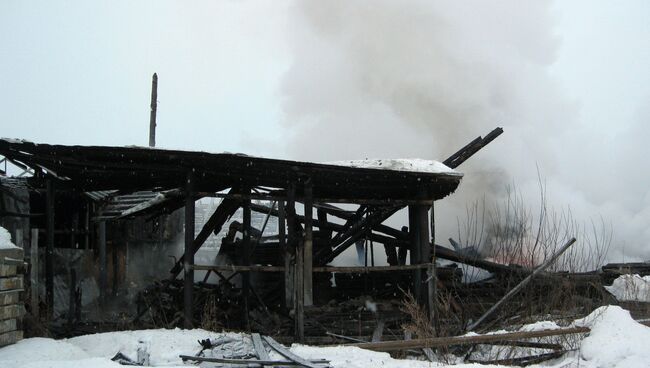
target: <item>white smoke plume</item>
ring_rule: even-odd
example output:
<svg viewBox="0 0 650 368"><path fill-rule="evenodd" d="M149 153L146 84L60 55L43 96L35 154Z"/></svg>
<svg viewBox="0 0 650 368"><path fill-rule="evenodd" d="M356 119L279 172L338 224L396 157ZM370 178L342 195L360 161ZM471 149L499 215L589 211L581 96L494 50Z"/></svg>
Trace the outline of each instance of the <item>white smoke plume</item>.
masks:
<svg viewBox="0 0 650 368"><path fill-rule="evenodd" d="M590 129L577 123L581 107L568 98L550 72L562 40L554 31L556 17L551 2L498 1L494 2L417 1L299 1L291 7L288 23L293 60L283 82L285 125L292 134L288 149L294 158L321 161L362 158L417 157L442 160L478 135L484 135L497 126L502 126L506 133L458 169L467 174L457 193L441 202L436 215L440 237L444 239L455 232L457 215L461 217L467 203L486 194L488 199L499 198L507 184L514 182L535 208L538 197L538 167L547 182L547 194L550 204L560 208L570 207L576 217L612 219L615 235L612 257L619 258L624 251L629 259L650 258L643 246L650 244L650 196L645 173L632 175L636 181L627 192L619 177L639 169L638 153L628 146L613 154L605 155L590 142ZM640 145L649 137L640 123L621 133ZM620 157L637 157L619 166Z"/></svg>

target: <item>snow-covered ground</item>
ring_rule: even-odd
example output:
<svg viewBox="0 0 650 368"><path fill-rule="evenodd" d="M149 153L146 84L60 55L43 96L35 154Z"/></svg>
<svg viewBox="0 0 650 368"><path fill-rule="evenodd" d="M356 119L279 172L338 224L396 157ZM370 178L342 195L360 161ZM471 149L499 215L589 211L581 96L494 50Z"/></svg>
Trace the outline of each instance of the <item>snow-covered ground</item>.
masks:
<svg viewBox="0 0 650 368"><path fill-rule="evenodd" d="M646 276L642 277L637 274L633 275L622 275L615 279L611 286L605 286L605 289L615 297L618 301L628 301L645 302L650 303L650 276Z"/></svg>
<svg viewBox="0 0 650 368"><path fill-rule="evenodd" d="M119 352L132 359L136 360L138 347L149 352L151 366L186 367L177 355L195 355L201 348L196 341L208 338L234 341L239 346L250 341L246 335L234 333L216 333L198 329L192 330L170 330L158 329L107 333L88 335L62 340L42 338L30 338L0 349L0 367L6 368L21 367L123 367L109 359ZM538 366L558 368L579 367L591 368L612 367L649 367L650 351L647 347L650 340L650 329L634 321L628 312L617 306L600 307L585 318L575 321L572 325L591 327L591 332L578 346L576 351L554 361ZM443 367L448 365L421 361L392 359L388 353L375 352L352 347L314 347L294 344L290 350L305 359L328 359L335 368L366 368L375 367L398 368ZM521 330L534 330L558 328L553 322L540 322L525 326ZM477 364L459 364L454 367L490 367ZM279 358L274 353L271 358Z"/></svg>

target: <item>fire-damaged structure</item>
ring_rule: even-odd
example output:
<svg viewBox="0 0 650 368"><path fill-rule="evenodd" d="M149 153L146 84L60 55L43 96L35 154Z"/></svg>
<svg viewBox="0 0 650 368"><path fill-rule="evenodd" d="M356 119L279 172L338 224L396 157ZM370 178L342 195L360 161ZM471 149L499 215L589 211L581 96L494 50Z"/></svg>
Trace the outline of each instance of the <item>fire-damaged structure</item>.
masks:
<svg viewBox="0 0 650 368"><path fill-rule="evenodd" d="M31 173L30 177L20 178L20 187L30 192L28 209L0 212L0 217L28 219L24 235L35 234L38 240L24 241L37 249L25 249L25 256L33 269L43 263L45 276L44 298L39 297L37 276L31 283L37 287L30 292L32 309L43 306L49 318L54 318L55 292L55 248L94 250L98 288L104 302L111 286L127 283L123 258L131 251L128 243L138 241L150 261L132 272L142 272L159 267L165 257L176 249L157 246L165 242L172 245L175 236L183 234L181 254L177 254L170 275L139 293L135 321L162 314L166 327L181 323L187 328L205 324L206 308L213 306L212 316L228 323L220 327L260 330L266 322L274 325L264 332L305 341L305 335L315 338L327 332L347 330L332 328L347 320L356 324L357 336L368 335L365 330L403 321L398 306L388 307L392 299L397 305L407 291L431 316L435 315L442 295L450 295L449 290L439 290L460 282L461 270L455 266L435 266L438 258L469 264L492 272L527 275L526 271L491 262L458 247L456 251L436 245L433 203L456 191L463 175L453 170L503 132L499 127L483 138L478 137L442 163L426 162L419 168L415 162L384 161L325 164L271 159L235 154L220 154L136 147L66 146L0 139L0 156ZM213 233L222 235L217 257L210 262L195 262L195 255ZM196 233L196 202L205 197L222 198L218 205ZM347 249L356 247L360 266L335 266L331 263ZM80 299L73 274L70 289L68 320L79 314ZM393 228L383 222L404 208L408 208L408 226ZM363 296L372 296L362 312L347 303ZM387 310L379 323L375 315L361 316L379 305ZM448 298L446 307L461 313L472 314ZM473 290L469 287L457 292L491 293L488 289ZM253 227L254 212L264 221ZM176 305L181 304L183 313L174 315ZM242 213L239 221L231 221L236 213ZM205 282L216 275L217 283ZM45 250L38 261L38 248ZM278 224L269 232L268 223Z"/></svg>

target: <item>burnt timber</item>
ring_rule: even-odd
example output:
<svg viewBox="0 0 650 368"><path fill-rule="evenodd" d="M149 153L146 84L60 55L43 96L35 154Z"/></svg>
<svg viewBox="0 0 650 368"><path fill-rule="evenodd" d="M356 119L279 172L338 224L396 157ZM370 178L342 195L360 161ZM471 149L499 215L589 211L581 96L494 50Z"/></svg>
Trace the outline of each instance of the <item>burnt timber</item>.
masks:
<svg viewBox="0 0 650 368"><path fill-rule="evenodd" d="M304 308L324 302L315 290L328 283L326 276L332 273L340 275L336 282L354 289L368 282L368 274L376 288L387 282L405 285L430 312L437 299L432 293L436 282L426 278L426 271L435 263L433 241L434 234L429 232L429 212L434 202L455 192L463 175L452 170L436 173L353 167L253 157L239 154L221 154L136 147L66 146L0 139L0 154L12 162L32 170L34 175L25 179L29 186L45 194L46 254L46 283L47 305L52 305L52 250L57 242L55 220L59 223L61 214L53 208L57 197L71 193L83 193L92 198L99 197L103 203L93 217L101 230L106 231L105 225L113 220L147 215L152 217L184 208L185 228L194 228L195 200L205 197L222 197L223 201L197 235L187 231L184 237L184 248L171 271L170 283L182 272L185 280L183 289L184 325L191 328L196 318L193 308L193 270L210 270L228 282L220 273L229 265L194 265L194 255L201 247L209 234L219 232L237 209L244 209L244 220L240 230L243 237L236 247L230 270L242 277L241 290L244 328L249 329L248 317L251 303L265 305L269 294L275 294L278 285L256 292L251 281L251 274L261 271L275 271L281 276L277 280L285 291L284 304L295 316L295 337L303 341L305 328ZM374 267L374 254L363 267L333 267L327 265L344 251L359 242L371 242L368 252L374 252L373 242L384 245L389 265ZM279 221L277 242L266 242L260 247L250 220L252 210L276 216ZM484 138L478 138L445 161L457 167L502 132L499 127ZM405 207L409 208L409 229L398 230L382 224L386 219ZM103 233L96 245L100 252L100 278L103 291L106 287L106 242ZM455 278L455 270L440 269L434 272L437 280ZM254 198L272 201L279 206L265 207L253 202ZM331 203L359 205L356 212L337 207ZM91 231L87 224L84 230L71 235L88 237ZM296 205L302 205L304 215L296 214ZM354 281L355 275L363 275L365 281ZM327 217L341 219L344 223L329 221ZM265 256L275 243L276 250ZM406 262L406 253L410 253L410 263ZM266 284L274 284L270 277Z"/></svg>

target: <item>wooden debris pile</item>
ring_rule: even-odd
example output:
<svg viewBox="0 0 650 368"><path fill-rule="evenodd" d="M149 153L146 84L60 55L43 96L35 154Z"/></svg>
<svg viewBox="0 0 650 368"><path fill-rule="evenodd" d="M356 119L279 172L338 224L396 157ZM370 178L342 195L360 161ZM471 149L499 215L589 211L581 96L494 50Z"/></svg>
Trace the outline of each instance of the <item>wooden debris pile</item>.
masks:
<svg viewBox="0 0 650 368"><path fill-rule="evenodd" d="M317 360L308 360L298 356L269 336L262 336L254 332L250 337L246 336L242 339L231 339L205 340L200 342L202 347L201 351L196 356L180 355L183 361L204 362L240 365L251 367L278 366L298 366L312 368L325 368L330 367L329 361L321 359ZM280 355L283 359L272 358Z"/></svg>

